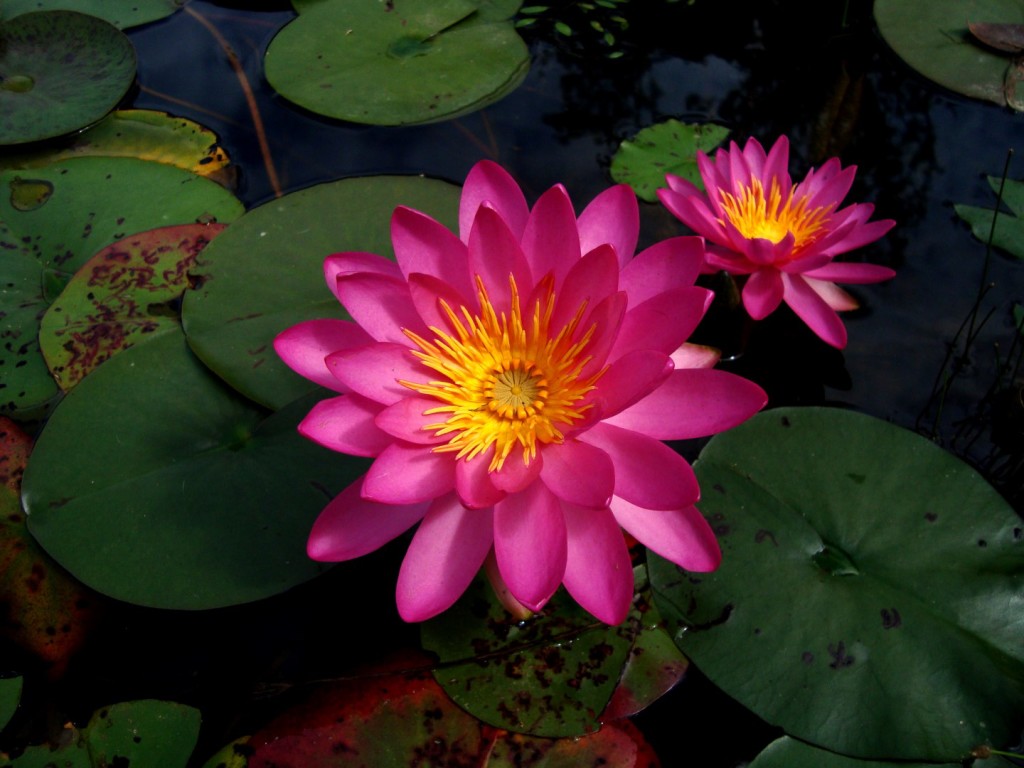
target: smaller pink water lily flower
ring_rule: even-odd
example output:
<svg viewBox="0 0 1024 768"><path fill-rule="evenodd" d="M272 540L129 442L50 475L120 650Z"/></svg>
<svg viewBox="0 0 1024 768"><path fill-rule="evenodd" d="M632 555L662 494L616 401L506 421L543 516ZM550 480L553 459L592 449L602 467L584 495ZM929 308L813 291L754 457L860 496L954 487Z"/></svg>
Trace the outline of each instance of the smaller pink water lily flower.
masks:
<svg viewBox="0 0 1024 768"><path fill-rule="evenodd" d="M691 465L661 441L698 437L730 429L763 407L767 398L758 385L713 368L715 356L685 343L710 304L711 292L694 285L705 255L701 238L678 236L635 254L639 228L638 204L630 188L618 185L600 194L578 217L563 186L554 186L530 210L518 185L499 165L483 160L472 169L462 189L458 236L422 212L399 206L392 216L391 233L396 260L359 252L334 254L325 261L327 284L354 320L309 320L279 334L274 349L293 370L340 393L317 404L299 426L300 433L335 451L375 458L367 474L339 494L322 512L309 535L308 552L316 560L343 561L373 551L418 524L397 577L397 607L404 620L423 621L449 608L484 565L505 605L539 611L561 584L584 609L611 625L625 620L634 593L631 563L622 528L654 551L692 572L714 570L722 557L712 531L695 506L700 493Z"/></svg>
<svg viewBox="0 0 1024 768"><path fill-rule="evenodd" d="M834 262L834 257L879 239L896 223L891 220L868 221L873 211L872 204L861 203L839 208L854 179L856 166L842 168L837 157L829 160L818 170L811 169L803 181L794 185L788 172L789 140L782 135L767 154L759 142L751 137L741 151L734 141L728 150L718 149L714 161L701 151L697 159L706 194L687 180L667 174L668 189L659 189L659 197L668 210L708 242L705 270L746 276L742 291L743 305L754 320L764 319L784 301L824 342L841 349L848 343L846 329L836 312L858 308L856 300L835 283L862 284L880 282L894 277L893 269L868 263Z"/></svg>

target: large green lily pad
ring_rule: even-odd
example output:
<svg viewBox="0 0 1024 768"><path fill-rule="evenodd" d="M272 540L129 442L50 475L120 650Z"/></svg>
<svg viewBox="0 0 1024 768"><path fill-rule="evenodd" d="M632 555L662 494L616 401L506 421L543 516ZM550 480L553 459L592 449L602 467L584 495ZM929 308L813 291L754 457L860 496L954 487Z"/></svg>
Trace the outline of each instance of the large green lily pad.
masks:
<svg viewBox="0 0 1024 768"><path fill-rule="evenodd" d="M998 177L988 177L988 183L997 194L1003 188L1002 200L1011 212L1001 210L996 218L996 209L957 204L954 208L959 217L969 224L975 237L986 243L991 239L993 245L1018 258L1024 259L1024 199L1024 182L1008 179L1004 181ZM993 216L996 224L993 230Z"/></svg>
<svg viewBox="0 0 1024 768"><path fill-rule="evenodd" d="M788 734L835 752L862 758L957 762L981 745L1011 744L1019 736L1024 694L1024 522L976 472L924 438L877 419L835 408L785 408L766 412L711 440L695 465L703 493L701 508L719 533L724 564L709 576L685 573L660 557L650 555L651 579L659 609L676 626L679 648L717 685L768 722L782 727Z"/></svg>
<svg viewBox="0 0 1024 768"><path fill-rule="evenodd" d="M182 704L157 700L140 700L115 704L95 711L84 731L92 763L96 766L136 765L166 768L185 768L198 740L201 718L198 710Z"/></svg>
<svg viewBox="0 0 1024 768"><path fill-rule="evenodd" d="M875 0L874 15L883 38L907 64L929 79L964 95L1020 109L1019 101L1015 94L1020 76L1011 57L988 47L970 33L968 23L1024 24L1024 6L1016 0Z"/></svg>
<svg viewBox="0 0 1024 768"><path fill-rule="evenodd" d="M20 144L66 134L94 123L116 107L133 82L136 68L134 47L125 35L108 22L86 14L72 11L48 11L21 15L0 24L0 145Z"/></svg>
<svg viewBox="0 0 1024 768"><path fill-rule="evenodd" d="M309 529L322 506L366 469L366 462L326 451L297 434L296 426L311 404L303 401L272 415L240 398L197 361L180 334L166 333L157 339L121 352L80 382L58 405L38 440L23 479L23 498L30 530L47 552L79 579L96 590L125 601L154 607L192 609L243 603L275 594L316 575L325 567L306 558L305 544Z"/></svg>
<svg viewBox="0 0 1024 768"><path fill-rule="evenodd" d="M0 283L0 405L0 412L28 415L58 395L58 387L46 367L38 343L39 319L75 272L96 252L127 235L168 225L211 221L228 222L242 214L243 206L230 192L213 182L168 165L127 158L82 157L30 170L0 172L0 249L4 254L4 268Z"/></svg>
<svg viewBox="0 0 1024 768"><path fill-rule="evenodd" d="M265 76L273 88L289 100L316 113L353 122L386 125L415 124L447 119L479 109L503 98L524 80L529 64L529 51L509 20L492 20L477 11L481 3L470 0L396 0L386 3L375 0L326 0L304 8L302 13L282 29L271 42L265 55Z"/></svg>
<svg viewBox="0 0 1024 768"><path fill-rule="evenodd" d="M170 15L182 7L186 0L5 0L0 5L0 20L12 18L28 12L47 10L72 10L104 19L120 29L124 29L157 20Z"/></svg>
<svg viewBox="0 0 1024 768"><path fill-rule="evenodd" d="M962 768L962 762L948 763L896 762L886 761L864 760L849 757L824 750L789 737L783 737L771 743L749 764L749 768ZM976 760L971 763L972 768L1010 768L1011 764L999 757L993 757L988 759Z"/></svg>
<svg viewBox="0 0 1024 768"><path fill-rule="evenodd" d="M445 182L417 177L382 176L338 181L295 192L247 212L204 250L193 275L198 287L185 293L182 318L189 342L202 360L235 388L257 402L276 409L316 387L289 370L275 355L271 343L277 334L302 320L347 316L323 280L323 259L340 251L362 251L390 255L390 219L395 206L404 205L425 212L450 227L456 226L459 188Z"/></svg>

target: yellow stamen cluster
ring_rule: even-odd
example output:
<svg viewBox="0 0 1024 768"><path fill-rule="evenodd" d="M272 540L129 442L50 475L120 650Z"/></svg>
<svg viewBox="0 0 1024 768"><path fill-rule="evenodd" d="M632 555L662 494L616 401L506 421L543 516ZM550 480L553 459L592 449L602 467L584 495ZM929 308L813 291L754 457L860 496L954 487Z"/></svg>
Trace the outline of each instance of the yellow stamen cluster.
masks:
<svg viewBox="0 0 1024 768"><path fill-rule="evenodd" d="M582 419L590 405L579 403L604 371L582 376L591 357L585 353L596 326L577 334L588 302L583 302L569 321L557 332L550 326L555 306L554 280L550 276L541 283L534 306L523 309L515 279L510 274L511 304L509 312L497 313L479 276L476 281L481 312L476 316L463 306L457 311L442 299L440 305L451 324L452 334L431 326L432 341L407 330L406 334L420 349L412 351L422 363L444 378L424 383L402 381L403 386L438 400L439 405L424 412L443 417L424 428L451 439L434 447L435 451L456 452L456 458L471 459L493 446L495 450L488 469L498 470L518 445L525 465L536 457L538 444L562 442L565 428Z"/></svg>
<svg viewBox="0 0 1024 768"><path fill-rule="evenodd" d="M738 197L720 190L720 201L726 217L744 237L766 239L776 244L792 233L795 240L795 251L813 242L823 233L823 229L834 206L808 208L809 198L799 193L799 185L795 185L784 199L777 179L773 177L767 197L761 181L752 177L749 186L742 186Z"/></svg>

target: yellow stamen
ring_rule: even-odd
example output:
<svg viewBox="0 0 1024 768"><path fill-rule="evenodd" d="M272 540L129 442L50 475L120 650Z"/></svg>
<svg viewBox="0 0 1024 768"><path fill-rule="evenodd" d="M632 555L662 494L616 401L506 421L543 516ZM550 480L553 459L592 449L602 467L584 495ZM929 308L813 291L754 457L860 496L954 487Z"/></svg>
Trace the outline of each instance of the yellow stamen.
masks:
<svg viewBox="0 0 1024 768"><path fill-rule="evenodd" d="M800 194L799 185L794 185L784 200L777 179L773 178L767 197L760 179L752 178L749 186L742 186L738 197L720 190L720 201L726 217L744 237L766 239L776 244L791 233L795 240L794 251L798 251L812 243L823 233L824 227L834 206L808 208L809 197Z"/></svg>
<svg viewBox="0 0 1024 768"><path fill-rule="evenodd" d="M581 420L591 405L579 403L605 371L582 375L592 356L585 353L597 326L592 324L585 332L577 333L588 303L584 300L570 320L557 332L550 326L555 306L554 281L550 275L540 284L536 301L524 314L515 279L510 274L511 305L509 313L497 313L479 276L475 279L481 311L475 316L464 306L457 311L442 299L440 305L452 326L452 334L431 326L432 340L410 331L404 332L420 348L412 352L426 366L444 377L427 383L402 381L402 385L439 402L424 413L440 415L438 421L424 427L439 436L450 436L447 442L434 447L435 451L456 452L456 457L469 460L494 446L489 471L499 470L518 445L525 465L536 457L538 444L562 442L566 428Z"/></svg>

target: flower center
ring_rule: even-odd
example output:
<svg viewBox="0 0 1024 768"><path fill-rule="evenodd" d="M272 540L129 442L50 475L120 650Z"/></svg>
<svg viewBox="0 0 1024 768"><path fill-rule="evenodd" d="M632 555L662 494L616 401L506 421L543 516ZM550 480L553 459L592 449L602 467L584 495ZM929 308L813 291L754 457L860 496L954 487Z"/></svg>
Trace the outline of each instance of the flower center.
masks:
<svg viewBox="0 0 1024 768"><path fill-rule="evenodd" d="M799 194L799 185L794 185L784 200L777 179L773 178L767 197L760 179L752 178L749 186L742 186L738 197L726 192L720 192L720 202L726 217L743 237L750 239L765 239L777 244L790 234L794 237L794 251L814 242L822 233L834 206L808 208L809 197Z"/></svg>
<svg viewBox="0 0 1024 768"><path fill-rule="evenodd" d="M470 459L494 446L489 471L500 469L517 446L527 466L536 456L538 444L563 442L565 430L582 419L592 405L580 403L605 371L582 375L592 356L585 354L597 326L578 332L588 302L584 301L561 329L550 327L555 305L554 280L550 275L538 285L537 298L524 312L514 277L510 275L511 305L509 312L498 315L479 276L476 280L481 313L474 315L465 306L456 311L443 300L439 301L453 328L451 334L432 326L433 340L405 331L418 348L411 351L425 365L444 377L427 383L402 381L403 386L438 400L438 405L424 412L441 418L424 428L449 439L433 450L456 452L456 458Z"/></svg>

